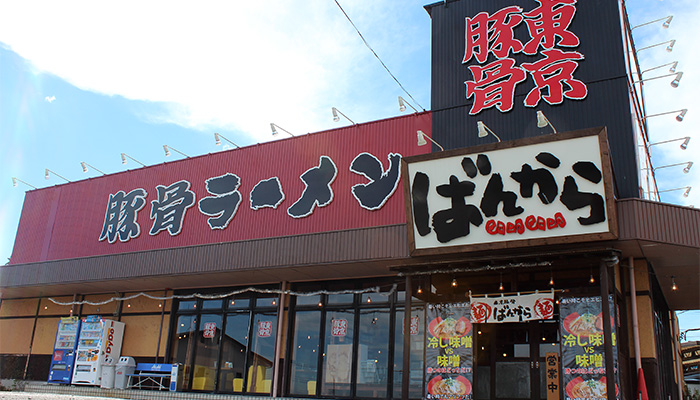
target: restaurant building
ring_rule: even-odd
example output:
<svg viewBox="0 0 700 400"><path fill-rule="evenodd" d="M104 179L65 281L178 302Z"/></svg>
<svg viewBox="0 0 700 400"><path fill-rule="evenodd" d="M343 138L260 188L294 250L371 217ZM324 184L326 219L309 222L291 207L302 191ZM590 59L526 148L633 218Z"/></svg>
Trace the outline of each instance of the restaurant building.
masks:
<svg viewBox="0 0 700 400"><path fill-rule="evenodd" d="M622 2L606 0L458 0L425 6L432 21L432 110L214 153L27 192L10 264L0 268L0 378L46 380L60 317L98 315L125 323L121 354L141 362L182 363L181 391L311 398L359 398L564 399L598 395L623 399L637 398L640 367L649 397L680 399L683 373L675 310L700 308L700 212L694 208L660 203L650 163L649 146L633 41Z"/></svg>

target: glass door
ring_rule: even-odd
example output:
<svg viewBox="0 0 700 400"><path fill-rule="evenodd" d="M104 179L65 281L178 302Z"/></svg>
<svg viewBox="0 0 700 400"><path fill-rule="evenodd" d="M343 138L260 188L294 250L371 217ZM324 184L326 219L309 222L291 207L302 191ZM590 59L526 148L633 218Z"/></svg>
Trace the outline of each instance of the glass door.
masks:
<svg viewBox="0 0 700 400"><path fill-rule="evenodd" d="M475 353L474 398L478 400L497 400L546 399L545 356L547 352L558 352L558 323L536 321L527 323L475 324L474 355Z"/></svg>

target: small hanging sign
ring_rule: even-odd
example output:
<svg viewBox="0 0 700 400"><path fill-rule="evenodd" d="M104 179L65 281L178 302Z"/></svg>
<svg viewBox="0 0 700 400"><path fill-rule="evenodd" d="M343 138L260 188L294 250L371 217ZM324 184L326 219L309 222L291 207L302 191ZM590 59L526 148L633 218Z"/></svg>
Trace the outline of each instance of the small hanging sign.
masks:
<svg viewBox="0 0 700 400"><path fill-rule="evenodd" d="M490 323L521 322L535 320L541 320L552 319L554 314L554 292L542 292L542 293L506 295L497 297L479 296L471 296L471 323Z"/></svg>

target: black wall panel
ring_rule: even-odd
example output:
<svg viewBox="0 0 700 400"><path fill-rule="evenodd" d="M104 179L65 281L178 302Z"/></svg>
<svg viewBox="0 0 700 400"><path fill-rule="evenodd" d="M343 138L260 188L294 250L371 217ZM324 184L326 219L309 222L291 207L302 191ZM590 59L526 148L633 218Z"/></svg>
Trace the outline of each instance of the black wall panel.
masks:
<svg viewBox="0 0 700 400"><path fill-rule="evenodd" d="M459 0L436 3L426 7L432 18L432 78L431 108L433 112L433 138L447 149L461 148L494 141L494 137L477 138L477 121L482 121L504 141L553 133L550 127L537 128L536 111L541 110L560 132L603 126L607 127L616 183L616 197L621 198L639 197L637 153L631 113L618 2L614 0L588 0L576 2L576 13L568 30L580 38L580 45L572 48L555 46L554 48L567 52L576 51L583 54L585 59L580 61L572 77L586 84L589 93L584 100L564 99L560 105L550 105L542 99L536 107L526 107L523 102L528 92L535 87L531 76L517 86L512 111L502 112L493 107L470 117L469 112L474 98L466 98L465 81L474 80L468 65L485 65L497 59L492 53L484 64L472 59L467 64L462 64L465 48L465 18L484 12L491 14L506 7L516 5L521 7L525 13L541 5L536 0ZM510 56L519 65L536 61L545 57L539 53L532 56L520 53ZM524 21L515 28L515 37L524 44L531 38Z"/></svg>

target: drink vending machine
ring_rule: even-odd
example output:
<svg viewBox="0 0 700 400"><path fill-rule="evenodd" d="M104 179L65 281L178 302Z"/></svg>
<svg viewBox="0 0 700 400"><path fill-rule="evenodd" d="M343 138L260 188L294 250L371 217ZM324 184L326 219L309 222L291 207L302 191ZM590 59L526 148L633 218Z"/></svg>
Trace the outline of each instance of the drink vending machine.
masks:
<svg viewBox="0 0 700 400"><path fill-rule="evenodd" d="M62 317L59 322L50 367L50 371L48 381L49 383L70 384L72 375L76 352L81 321L78 317Z"/></svg>
<svg viewBox="0 0 700 400"><path fill-rule="evenodd" d="M120 356L124 327L124 323L116 321L100 318L102 316L92 315L84 318L80 332L76 354L77 354L73 373L72 384L89 385L101 385L101 367L106 356L116 361Z"/></svg>

